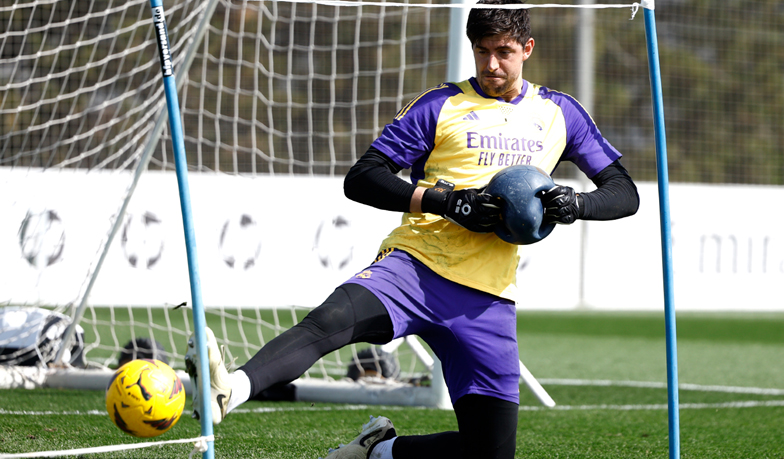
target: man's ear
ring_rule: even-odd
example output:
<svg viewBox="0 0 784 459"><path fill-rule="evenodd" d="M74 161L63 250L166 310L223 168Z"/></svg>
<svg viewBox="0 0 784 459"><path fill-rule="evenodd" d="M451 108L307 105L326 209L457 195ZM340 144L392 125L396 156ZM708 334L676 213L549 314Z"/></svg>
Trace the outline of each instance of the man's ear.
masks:
<svg viewBox="0 0 784 459"><path fill-rule="evenodd" d="M533 38L529 38L528 40L523 47L523 61L527 60L528 58L532 55L535 44L535 40Z"/></svg>

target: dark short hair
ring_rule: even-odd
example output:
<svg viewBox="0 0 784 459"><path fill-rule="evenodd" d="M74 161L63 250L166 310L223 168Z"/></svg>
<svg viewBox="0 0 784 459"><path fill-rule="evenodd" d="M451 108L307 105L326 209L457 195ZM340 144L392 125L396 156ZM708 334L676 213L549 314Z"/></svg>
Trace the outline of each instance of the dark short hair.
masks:
<svg viewBox="0 0 784 459"><path fill-rule="evenodd" d="M473 46L485 37L497 35L509 36L524 45L531 36L531 29L528 9L524 8L516 9L498 9L474 8L469 12L466 28L466 33ZM493 5L522 4L521 0L480 0L476 4Z"/></svg>

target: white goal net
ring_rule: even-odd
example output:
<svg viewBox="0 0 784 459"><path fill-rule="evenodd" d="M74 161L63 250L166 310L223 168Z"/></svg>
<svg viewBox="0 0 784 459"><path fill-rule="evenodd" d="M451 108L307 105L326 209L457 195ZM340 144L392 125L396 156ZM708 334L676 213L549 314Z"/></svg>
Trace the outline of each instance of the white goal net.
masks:
<svg viewBox="0 0 784 459"><path fill-rule="evenodd" d="M181 106L208 325L239 363L251 357L260 346L296 322L342 281L371 262L381 237L400 217L368 214L342 201L341 178L399 108L425 88L445 80L449 10L374 6L347 7L299 3L248 1L178 1L165 4ZM116 366L125 345L135 339L150 339L175 368L182 368L185 344L192 327L188 307L174 308L190 299L169 132L149 2L144 0L84 1L31 0L0 6L0 209L4 216L1 228L0 296L0 364L20 366L33 351L38 365L53 364L68 318L51 328L42 309L75 319L83 336L78 365L96 369ZM406 381L427 382L432 364L415 344L369 350L357 345L325 357L304 376L332 380L365 373ZM61 360L74 362L76 351Z"/></svg>

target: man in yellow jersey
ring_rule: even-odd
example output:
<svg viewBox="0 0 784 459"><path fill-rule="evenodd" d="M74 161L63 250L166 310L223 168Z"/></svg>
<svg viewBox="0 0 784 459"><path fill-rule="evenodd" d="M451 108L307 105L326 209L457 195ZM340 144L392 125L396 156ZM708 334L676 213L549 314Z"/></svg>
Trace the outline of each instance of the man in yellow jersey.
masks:
<svg viewBox="0 0 784 459"><path fill-rule="evenodd" d="M513 458L515 453L519 395L519 355L516 339L515 290L518 246L503 241L492 232L500 217L499 201L482 190L499 170L514 164L530 164L552 173L561 161L572 161L598 186L595 191L578 194L570 187L556 186L542 195L546 223L570 224L577 219L611 220L634 214L640 204L635 185L619 161L621 154L606 141L582 106L570 96L523 80L523 66L534 50L527 9L475 8L469 14L466 31L474 53L476 76L465 81L431 87L402 108L346 176L344 188L348 198L383 210L403 212L402 222L381 244L379 256L370 266L338 287L330 297L297 325L270 342L231 376L223 367L212 333L208 331L214 422L220 422L228 411L272 386L293 381L323 355L355 342L383 343L414 333L426 341L441 361L459 430L420 436L399 436L387 417L372 417L354 441L329 453L327 459L354 458L392 459L441 458ZM193 377L197 378L194 352L186 358ZM483 4L520 3L515 0L481 0ZM410 169L410 183L395 175L403 169Z"/></svg>

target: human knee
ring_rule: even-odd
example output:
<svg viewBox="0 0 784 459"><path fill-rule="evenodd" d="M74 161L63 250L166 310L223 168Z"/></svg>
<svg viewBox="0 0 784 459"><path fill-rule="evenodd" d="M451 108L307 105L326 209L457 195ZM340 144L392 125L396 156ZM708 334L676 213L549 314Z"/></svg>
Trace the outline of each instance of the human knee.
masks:
<svg viewBox="0 0 784 459"><path fill-rule="evenodd" d="M319 306L308 313L296 326L305 329L318 336L325 337L340 333L353 327L355 321L349 297L344 291L338 288Z"/></svg>

